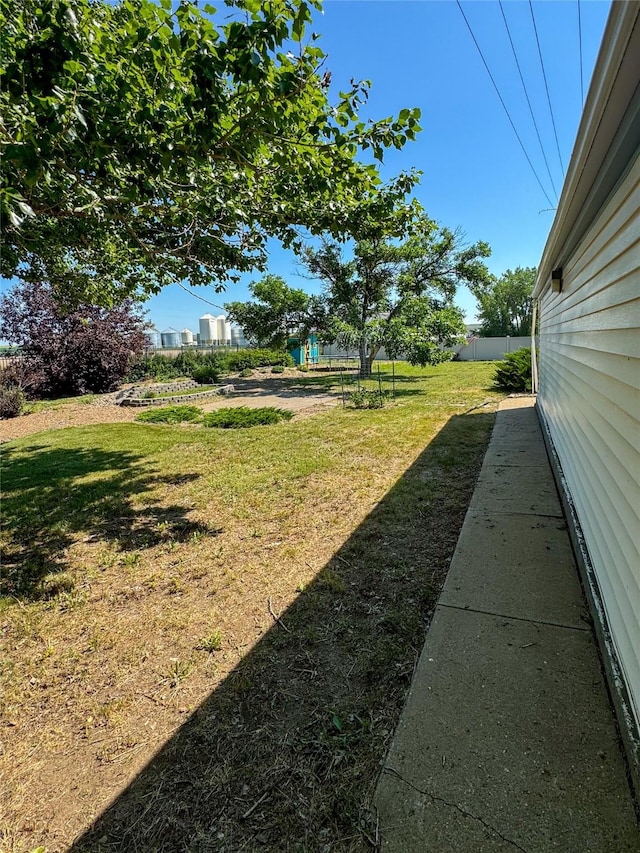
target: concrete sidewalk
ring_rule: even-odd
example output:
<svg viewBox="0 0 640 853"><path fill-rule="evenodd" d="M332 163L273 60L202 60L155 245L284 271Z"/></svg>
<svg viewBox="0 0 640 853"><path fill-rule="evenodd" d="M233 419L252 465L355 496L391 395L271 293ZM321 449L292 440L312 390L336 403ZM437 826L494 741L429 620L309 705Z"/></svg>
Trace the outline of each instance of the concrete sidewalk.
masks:
<svg viewBox="0 0 640 853"><path fill-rule="evenodd" d="M567 531L532 398L510 398L501 405L485 460L414 678L408 699L384 767L376 794L382 850L387 853L475 853L519 850L528 853L640 853L640 833L611 709Z"/></svg>

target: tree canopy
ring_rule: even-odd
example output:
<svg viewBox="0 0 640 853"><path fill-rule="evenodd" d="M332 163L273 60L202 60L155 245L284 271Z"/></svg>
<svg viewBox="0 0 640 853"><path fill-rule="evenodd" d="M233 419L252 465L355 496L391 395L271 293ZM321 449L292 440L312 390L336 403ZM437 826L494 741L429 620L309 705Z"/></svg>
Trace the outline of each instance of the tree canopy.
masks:
<svg viewBox="0 0 640 853"><path fill-rule="evenodd" d="M323 310L321 302L317 297L311 296L303 290L289 287L283 278L275 275L267 275L263 279L250 283L249 289L254 299L246 302L235 301L224 305L231 321L236 323L241 327L246 338L252 343L262 347L285 348L288 336L293 332L304 337L317 327Z"/></svg>
<svg viewBox="0 0 640 853"><path fill-rule="evenodd" d="M333 241L325 241L320 249L305 249L303 262L311 275L325 283L326 326L318 332L325 342L336 340L359 350L361 374L370 374L373 360L382 346L391 357L405 357L414 365L436 364L452 357L447 350L464 331L463 314L452 302L458 285L478 286L490 276L482 259L490 256L489 246L483 242L465 246L461 233L441 227L423 214L412 218L402 241L395 240L397 222L390 221L386 232L382 225L367 238L356 241L352 258L346 259L342 248Z"/></svg>
<svg viewBox="0 0 640 853"><path fill-rule="evenodd" d="M241 271L266 268L266 239L275 235L288 247L297 240L297 227L338 238L356 228L362 200L377 198L382 210L391 210L418 180L414 173L404 175L382 188L377 166L358 160L364 150L380 161L389 146L401 147L419 131L417 109L402 109L397 117L364 122L357 116L368 96L369 82L351 82L332 105L329 100L330 75L315 34L304 35L319 0L228 0L219 10L184 0L118 0L0 0L0 24L3 34L0 61L0 152L3 164L0 194L3 249L1 275L50 283L62 298L112 304L127 295L146 295L173 281L215 285L220 290Z"/></svg>
<svg viewBox="0 0 640 853"><path fill-rule="evenodd" d="M499 336L530 336L531 330L533 305L532 294L537 272L535 267L518 267L513 271L509 269L499 278L492 277L487 281L477 283L470 287L478 303L478 315L482 324L480 333L482 337Z"/></svg>

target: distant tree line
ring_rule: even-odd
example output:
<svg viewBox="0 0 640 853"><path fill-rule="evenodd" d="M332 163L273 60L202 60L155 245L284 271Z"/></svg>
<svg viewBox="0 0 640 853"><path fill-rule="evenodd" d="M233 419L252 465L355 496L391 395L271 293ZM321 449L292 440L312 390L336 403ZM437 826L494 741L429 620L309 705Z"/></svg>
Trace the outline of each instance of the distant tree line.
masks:
<svg viewBox="0 0 640 853"><path fill-rule="evenodd" d="M480 333L482 337L505 336L527 336L531 335L533 303L532 297L537 271L536 267L518 267L513 271L509 269L499 278L491 277L470 287L478 303L478 315L482 324Z"/></svg>

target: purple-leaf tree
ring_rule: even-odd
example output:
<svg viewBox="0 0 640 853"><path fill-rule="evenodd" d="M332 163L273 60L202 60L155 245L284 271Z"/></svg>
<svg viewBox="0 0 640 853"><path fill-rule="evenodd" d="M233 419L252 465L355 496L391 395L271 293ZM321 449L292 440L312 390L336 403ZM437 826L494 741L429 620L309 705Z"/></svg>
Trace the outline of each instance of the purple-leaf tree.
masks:
<svg viewBox="0 0 640 853"><path fill-rule="evenodd" d="M82 303L69 310L57 302L53 288L47 283L18 283L0 300L0 338L20 347L23 354L21 372L25 379L25 388L31 396L44 397L71 396L89 393L99 393L115 390L126 375L131 359L142 352L145 344L145 321L141 306L129 299L110 309Z"/></svg>

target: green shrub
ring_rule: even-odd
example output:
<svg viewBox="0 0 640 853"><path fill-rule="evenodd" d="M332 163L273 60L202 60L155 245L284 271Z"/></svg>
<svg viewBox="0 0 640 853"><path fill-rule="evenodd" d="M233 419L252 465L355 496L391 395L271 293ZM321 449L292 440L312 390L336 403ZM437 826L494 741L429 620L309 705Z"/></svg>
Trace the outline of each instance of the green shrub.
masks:
<svg viewBox="0 0 640 853"><path fill-rule="evenodd" d="M532 384L531 348L522 348L507 354L504 360L498 364L494 377L494 385L501 390L512 392L531 392Z"/></svg>
<svg viewBox="0 0 640 853"><path fill-rule="evenodd" d="M288 352L265 349L221 350L214 352L204 352L186 348L176 356L168 356L157 354L141 357L131 364L126 380L133 383L144 379L154 379L158 381L172 380L181 377L189 377L202 384L217 382L223 373L240 373L244 370L280 365L286 367L295 365L292 357Z"/></svg>
<svg viewBox="0 0 640 853"><path fill-rule="evenodd" d="M214 361L195 365L191 370L191 377L200 384L208 384L217 382L220 377L220 370L218 366Z"/></svg>
<svg viewBox="0 0 640 853"><path fill-rule="evenodd" d="M281 374L285 372L285 367L281 365L276 365L271 368L271 373L274 374Z"/></svg>
<svg viewBox="0 0 640 853"><path fill-rule="evenodd" d="M243 428L261 425L274 424L284 420L290 420L294 415L291 411L270 407L255 408L243 407L235 407L231 408L225 408L206 414L203 419L204 426L226 429Z"/></svg>
<svg viewBox="0 0 640 853"><path fill-rule="evenodd" d="M198 407L185 404L147 410L140 413L136 418L137 421L149 423L166 423L173 424L185 422L196 422L200 421L202 414L202 410Z"/></svg>
<svg viewBox="0 0 640 853"><path fill-rule="evenodd" d="M306 364L302 364L298 365L297 369L302 372L308 372L309 370L309 366Z"/></svg>
<svg viewBox="0 0 640 853"><path fill-rule="evenodd" d="M281 365L285 367L294 365L293 357L288 352L265 349L244 349L242 350L233 350L217 353L221 369L225 372L240 372L245 369L252 369L277 365Z"/></svg>
<svg viewBox="0 0 640 853"><path fill-rule="evenodd" d="M244 369L240 371L240 377L245 378L251 377L253 374L253 372L251 368L244 368Z"/></svg>
<svg viewBox="0 0 640 853"><path fill-rule="evenodd" d="M130 365L126 379L129 382L134 382L146 379L154 379L160 381L175 379L185 375L181 366L177 366L177 357L170 357L157 354L149 356L144 356L136 360Z"/></svg>
<svg viewBox="0 0 640 853"><path fill-rule="evenodd" d="M20 388L13 386L0 385L0 418L10 418L15 417L21 414L23 409L25 400L24 395Z"/></svg>
<svg viewBox="0 0 640 853"><path fill-rule="evenodd" d="M368 390L362 389L357 391L351 392L349 400L350 404L355 408L360 409L374 409L384 407L385 403L388 398L388 393L377 390Z"/></svg>

